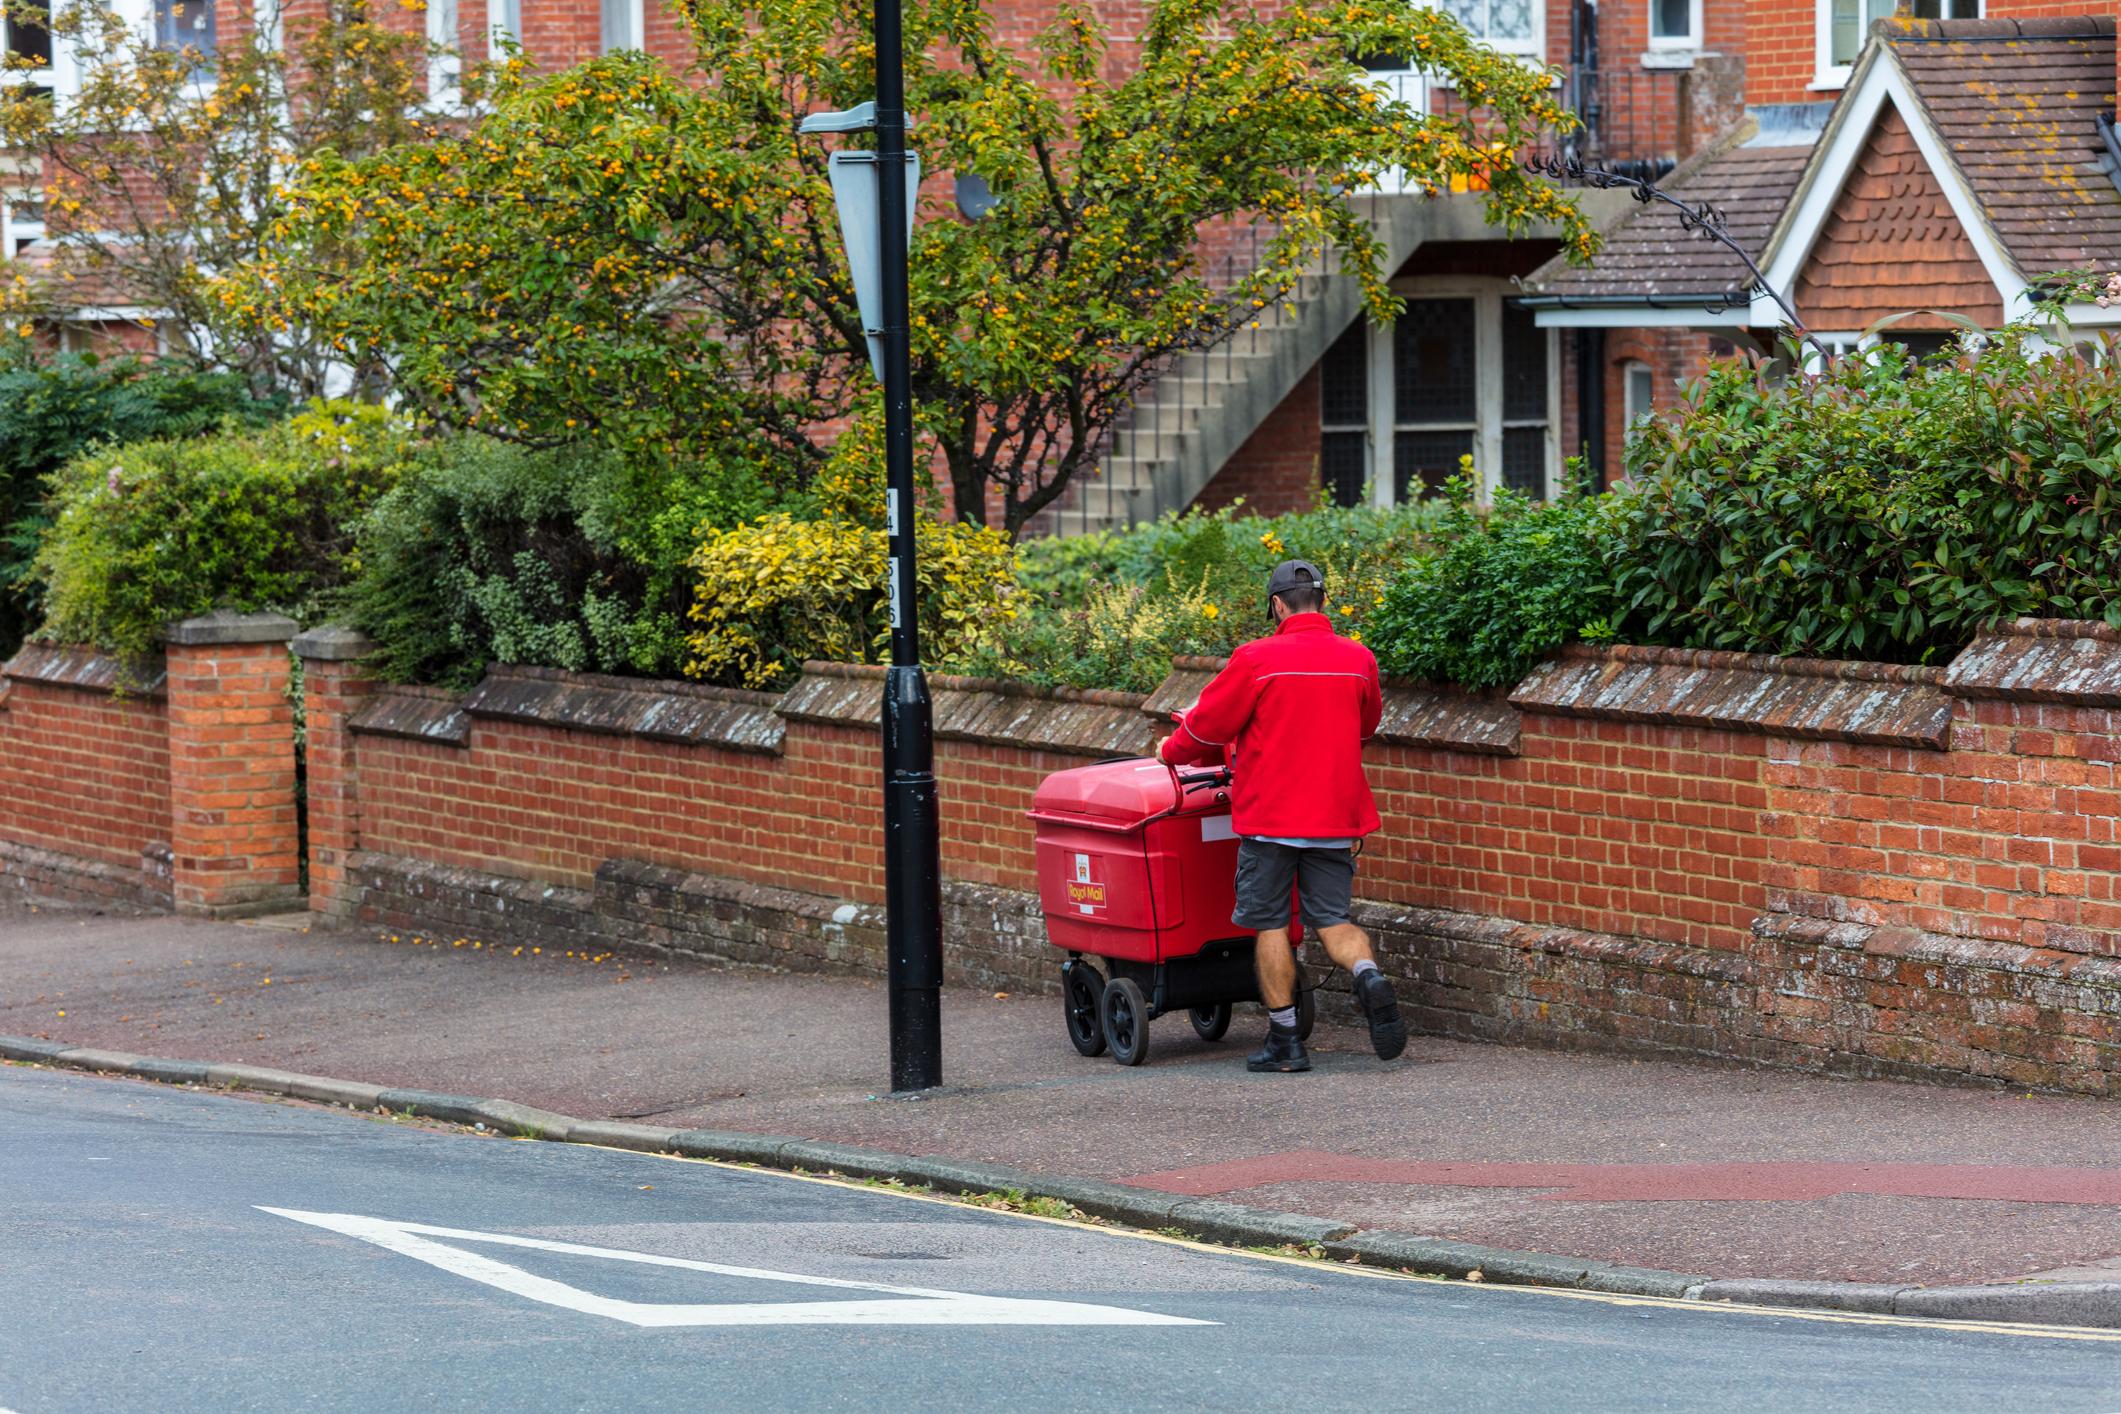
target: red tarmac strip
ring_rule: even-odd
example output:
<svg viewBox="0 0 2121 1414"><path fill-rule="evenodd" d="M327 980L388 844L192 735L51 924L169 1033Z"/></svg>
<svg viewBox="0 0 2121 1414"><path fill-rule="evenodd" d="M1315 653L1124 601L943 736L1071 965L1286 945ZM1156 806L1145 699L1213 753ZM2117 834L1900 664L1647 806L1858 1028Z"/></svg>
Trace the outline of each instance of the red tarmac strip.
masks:
<svg viewBox="0 0 2121 1414"><path fill-rule="evenodd" d="M1279 1184L1324 1182L1555 1190L1537 1196L1561 1201L1641 1201L1672 1200L1751 1202L1807 1201L1847 1194L2121 1206L2121 1168L1830 1162L1637 1163L1583 1164L1387 1160L1309 1150L1293 1151L1143 1175L1123 1180L1132 1185L1197 1196L1211 1196Z"/></svg>

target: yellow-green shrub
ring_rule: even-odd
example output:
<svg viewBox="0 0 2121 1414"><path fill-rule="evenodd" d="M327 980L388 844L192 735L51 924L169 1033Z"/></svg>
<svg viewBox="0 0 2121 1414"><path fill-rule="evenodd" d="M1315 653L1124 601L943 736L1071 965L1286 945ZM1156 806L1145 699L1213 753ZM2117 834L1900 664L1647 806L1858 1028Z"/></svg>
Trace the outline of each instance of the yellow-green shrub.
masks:
<svg viewBox="0 0 2121 1414"><path fill-rule="evenodd" d="M886 531L843 518L807 520L778 512L707 537L692 561L697 576L687 674L731 685L768 689L784 685L806 659L879 662L889 647ZM916 519L919 620L924 656L932 662L955 658L969 651L1014 612L1015 558L1007 537L992 529L937 521L923 512Z"/></svg>

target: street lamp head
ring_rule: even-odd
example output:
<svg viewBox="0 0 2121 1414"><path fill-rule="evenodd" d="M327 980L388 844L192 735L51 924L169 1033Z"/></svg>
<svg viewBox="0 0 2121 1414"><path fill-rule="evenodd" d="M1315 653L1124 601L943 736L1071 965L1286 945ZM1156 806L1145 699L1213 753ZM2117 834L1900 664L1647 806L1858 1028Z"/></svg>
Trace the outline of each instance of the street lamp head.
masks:
<svg viewBox="0 0 2121 1414"><path fill-rule="evenodd" d="M812 113L803 118L798 131L804 135L866 131L876 129L875 105L874 101L865 101L846 111Z"/></svg>

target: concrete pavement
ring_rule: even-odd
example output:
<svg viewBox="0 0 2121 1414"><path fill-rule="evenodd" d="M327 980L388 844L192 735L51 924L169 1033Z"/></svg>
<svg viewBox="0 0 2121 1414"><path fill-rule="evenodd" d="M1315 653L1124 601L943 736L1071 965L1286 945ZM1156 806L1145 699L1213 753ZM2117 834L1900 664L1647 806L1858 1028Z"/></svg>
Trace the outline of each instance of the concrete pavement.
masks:
<svg viewBox="0 0 2121 1414"><path fill-rule="evenodd" d="M1378 1227L1696 1273L1912 1284L2048 1279L2121 1280L2121 1190L2106 1172L2121 1143L2121 1108L2090 1100L1872 1083L1415 1040L1402 1062L1379 1064L1356 1033L1322 1031L1310 1076L1248 1076L1239 1061L1258 1023L1242 1016L1225 1043L1200 1043L1180 1017L1157 1022L1151 1063L1135 1071L1078 1057L1063 1038L1058 1000L953 992L946 997L946 1091L917 1102L879 1098L885 1045L882 989L865 981L741 973L654 959L552 957L490 938L427 939L14 911L0 916L0 1032L153 1055L259 1064L385 1084L508 1098L572 1114L782 1134L1141 1184Z"/></svg>

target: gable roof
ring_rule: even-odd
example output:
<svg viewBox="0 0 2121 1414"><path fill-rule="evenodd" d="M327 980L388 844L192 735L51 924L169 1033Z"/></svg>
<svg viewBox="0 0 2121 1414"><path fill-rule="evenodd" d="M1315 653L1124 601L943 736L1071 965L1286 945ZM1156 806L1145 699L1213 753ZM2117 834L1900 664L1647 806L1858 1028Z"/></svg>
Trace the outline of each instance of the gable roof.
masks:
<svg viewBox="0 0 2121 1414"><path fill-rule="evenodd" d="M1682 225L1679 212L1664 203L1640 204L1604 235L1604 246L1593 265L1575 268L1557 256L1525 279L1527 306L1551 310L1605 306L1628 306L1690 311L1703 316L1698 322L1744 323L1752 277L1742 261L1725 247ZM1794 188L1811 150L1808 146L1754 147L1740 144L1724 146L1689 162L1659 186L1673 196L1693 204L1707 203L1725 215L1725 230L1757 259ZM1736 317L1712 318L1728 310L1738 310Z"/></svg>
<svg viewBox="0 0 2121 1414"><path fill-rule="evenodd" d="M2105 15L2046 20L1925 21L1902 17L1879 21L1773 235L1762 263L1771 286L1788 291L1805 267L1885 105L1897 108L1996 289L2007 319L2030 311L2029 282L2056 270L2081 267L2121 268L2121 191L2100 159L2105 143L2097 120L2114 100L2116 21ZM1764 294L1752 302L1756 322L1775 323L1774 304ZM2082 305L2071 311L2084 322L2115 322L2110 312Z"/></svg>
<svg viewBox="0 0 2121 1414"><path fill-rule="evenodd" d="M2103 166L2098 118L2115 108L2115 18L2106 15L2047 20L1884 21L1880 38L1907 75L1911 89L2021 273L2031 277L2097 262L2103 266L2121 261L2121 188Z"/></svg>

